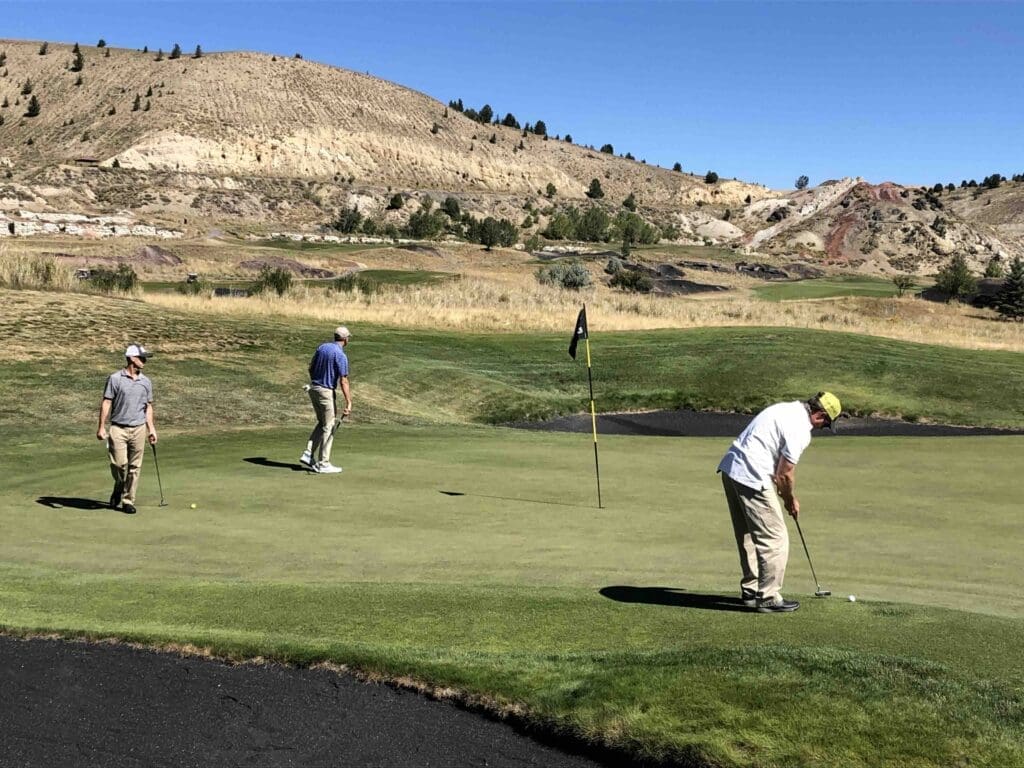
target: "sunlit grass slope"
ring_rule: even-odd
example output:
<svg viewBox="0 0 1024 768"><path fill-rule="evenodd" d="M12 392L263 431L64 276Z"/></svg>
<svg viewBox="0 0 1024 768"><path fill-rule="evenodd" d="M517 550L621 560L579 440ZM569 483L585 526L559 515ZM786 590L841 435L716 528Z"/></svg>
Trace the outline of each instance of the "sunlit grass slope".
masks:
<svg viewBox="0 0 1024 768"><path fill-rule="evenodd" d="M159 418L163 427L188 430L293 423L308 418L309 405L300 388L314 346L328 338L332 325L274 318L189 314L136 301L84 295L1 292L6 312L0 317L0 432L21 432L28 422L62 434L79 433L93 422L104 377L121 363L125 344L140 340L156 351L149 369L156 385ZM840 333L788 328L697 328L594 335L591 341L596 402L601 410L688 407L754 411L777 399L802 397L824 388L838 392L850 410L961 424L1024 426L1024 370L1020 353L960 350ZM568 333L477 334L353 325L350 349L357 419L425 423L502 422L581 411L587 404L584 363L570 361L566 351L574 318L567 318Z"/></svg>

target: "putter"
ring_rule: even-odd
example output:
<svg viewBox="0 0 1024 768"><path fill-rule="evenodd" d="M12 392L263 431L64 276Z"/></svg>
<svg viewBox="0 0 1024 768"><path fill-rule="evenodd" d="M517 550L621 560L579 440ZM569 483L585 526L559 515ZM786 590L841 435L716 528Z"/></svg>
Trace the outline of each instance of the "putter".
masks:
<svg viewBox="0 0 1024 768"><path fill-rule="evenodd" d="M815 597L827 597L831 595L831 591L829 590L823 589L817 579L802 530L798 519L794 518L812 573L816 586Z"/></svg>
<svg viewBox="0 0 1024 768"><path fill-rule="evenodd" d="M158 479L158 484L160 492L160 501L159 506L164 507L168 505L164 498L160 473L157 455L156 446L153 442L149 444L152 449L154 462Z"/></svg>

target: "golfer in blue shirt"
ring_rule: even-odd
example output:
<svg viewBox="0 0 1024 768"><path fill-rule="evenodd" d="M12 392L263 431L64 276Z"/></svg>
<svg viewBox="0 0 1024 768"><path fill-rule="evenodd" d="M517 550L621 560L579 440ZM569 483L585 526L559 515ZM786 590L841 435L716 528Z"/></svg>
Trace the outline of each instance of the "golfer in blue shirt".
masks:
<svg viewBox="0 0 1024 768"><path fill-rule="evenodd" d="M334 341L321 344L317 349L309 365L310 381L308 391L317 419L317 423L310 436L307 448L300 458L299 462L318 474L333 474L342 472L342 468L331 464L330 458L334 435L337 427L336 392L339 382L345 399L345 406L340 415L341 420L351 413L352 403L348 378L349 370L348 360L345 351L351 335L346 326L339 326L334 331Z"/></svg>

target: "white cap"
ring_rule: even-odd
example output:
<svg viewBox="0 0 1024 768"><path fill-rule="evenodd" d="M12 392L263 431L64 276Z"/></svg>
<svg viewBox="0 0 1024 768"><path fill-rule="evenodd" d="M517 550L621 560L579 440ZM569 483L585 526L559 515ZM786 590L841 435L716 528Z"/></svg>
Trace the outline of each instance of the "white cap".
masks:
<svg viewBox="0 0 1024 768"><path fill-rule="evenodd" d="M340 340L348 340L351 334L348 328L344 326L338 326L334 331L335 339Z"/></svg>
<svg viewBox="0 0 1024 768"><path fill-rule="evenodd" d="M137 357L144 360L148 357L149 353L142 345L136 344L131 344L126 348L125 355L126 358Z"/></svg>

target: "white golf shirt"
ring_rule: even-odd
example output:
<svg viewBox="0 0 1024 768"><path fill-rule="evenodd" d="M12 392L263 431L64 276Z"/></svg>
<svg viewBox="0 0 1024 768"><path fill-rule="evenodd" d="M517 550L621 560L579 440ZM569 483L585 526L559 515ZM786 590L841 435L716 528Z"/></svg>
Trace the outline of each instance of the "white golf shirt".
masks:
<svg viewBox="0 0 1024 768"><path fill-rule="evenodd" d="M802 400L772 405L760 412L733 443L718 466L718 471L723 472L736 482L755 490L764 490L774 487L773 479L780 456L797 465L802 453L810 443L812 427L808 411Z"/></svg>

